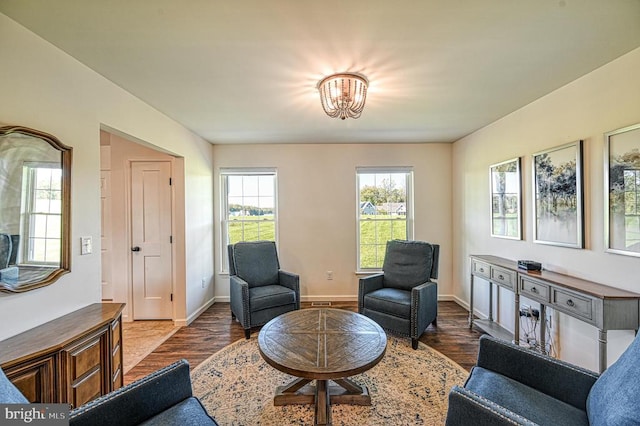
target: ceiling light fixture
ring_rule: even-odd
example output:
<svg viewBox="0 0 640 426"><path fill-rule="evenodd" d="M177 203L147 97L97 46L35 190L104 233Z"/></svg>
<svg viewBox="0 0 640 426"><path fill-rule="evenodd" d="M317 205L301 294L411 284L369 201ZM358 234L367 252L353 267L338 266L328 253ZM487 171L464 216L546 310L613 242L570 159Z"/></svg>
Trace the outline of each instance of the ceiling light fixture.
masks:
<svg viewBox="0 0 640 426"><path fill-rule="evenodd" d="M331 75L319 81L317 88L318 88L323 109L328 116L334 118L338 117L343 120L349 117L356 119L360 117L365 105L366 96L368 85L368 80L362 75L351 73L341 73Z"/></svg>

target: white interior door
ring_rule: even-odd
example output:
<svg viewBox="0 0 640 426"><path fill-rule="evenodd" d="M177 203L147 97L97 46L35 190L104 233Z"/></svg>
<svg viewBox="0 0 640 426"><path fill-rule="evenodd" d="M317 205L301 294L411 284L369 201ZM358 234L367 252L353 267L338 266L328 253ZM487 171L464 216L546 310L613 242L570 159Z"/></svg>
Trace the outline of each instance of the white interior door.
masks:
<svg viewBox="0 0 640 426"><path fill-rule="evenodd" d="M157 161L159 162L131 162L131 194L132 236L131 241L133 300L133 316L134 320L145 319L172 319L172 263L171 242L172 238L171 225L171 162Z"/></svg>

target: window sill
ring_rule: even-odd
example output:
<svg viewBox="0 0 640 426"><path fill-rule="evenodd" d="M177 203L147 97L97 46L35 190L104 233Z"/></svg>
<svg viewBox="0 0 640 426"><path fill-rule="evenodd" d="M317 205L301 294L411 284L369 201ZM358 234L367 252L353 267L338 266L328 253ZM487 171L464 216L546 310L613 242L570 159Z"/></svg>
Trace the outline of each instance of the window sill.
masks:
<svg viewBox="0 0 640 426"><path fill-rule="evenodd" d="M357 270L356 272L355 270L355 275L360 276L366 276L380 274L384 272L381 270L369 270L365 271Z"/></svg>

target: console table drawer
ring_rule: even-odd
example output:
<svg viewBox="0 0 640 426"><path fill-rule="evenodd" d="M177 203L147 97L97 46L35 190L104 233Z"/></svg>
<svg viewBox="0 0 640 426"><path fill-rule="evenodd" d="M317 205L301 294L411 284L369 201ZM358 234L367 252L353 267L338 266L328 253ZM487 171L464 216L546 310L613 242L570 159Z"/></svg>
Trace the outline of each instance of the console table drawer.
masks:
<svg viewBox="0 0 640 426"><path fill-rule="evenodd" d="M487 279L491 279L491 275L490 272L491 268L489 264L475 260L472 260L472 273L475 275L483 277Z"/></svg>
<svg viewBox="0 0 640 426"><path fill-rule="evenodd" d="M569 292L555 288L551 288L552 294L551 302L554 308L584 319L591 321L593 318L593 309L592 305L593 303L592 299Z"/></svg>
<svg viewBox="0 0 640 426"><path fill-rule="evenodd" d="M515 291L516 287L516 273L499 267L492 266L490 274L493 282L497 284Z"/></svg>
<svg viewBox="0 0 640 426"><path fill-rule="evenodd" d="M519 293L531 299L541 302L545 303L549 301L549 293L550 288L547 284L531 279L527 277L520 277Z"/></svg>

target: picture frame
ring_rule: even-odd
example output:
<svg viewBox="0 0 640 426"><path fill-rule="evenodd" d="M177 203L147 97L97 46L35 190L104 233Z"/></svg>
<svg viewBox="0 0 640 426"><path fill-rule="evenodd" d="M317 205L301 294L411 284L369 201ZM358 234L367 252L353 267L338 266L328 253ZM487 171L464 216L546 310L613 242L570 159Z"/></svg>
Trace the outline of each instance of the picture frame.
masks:
<svg viewBox="0 0 640 426"><path fill-rule="evenodd" d="M533 226L534 242L544 244L580 249L584 248L584 218L583 195L583 141L579 140L574 142L536 153L532 157L532 173L534 221Z"/></svg>
<svg viewBox="0 0 640 426"><path fill-rule="evenodd" d="M631 126L605 133L605 152L604 156L605 164L604 170L605 178L604 186L605 214L605 251L618 254L640 257L640 123Z"/></svg>
<svg viewBox="0 0 640 426"><path fill-rule="evenodd" d="M501 238L520 240L522 239L521 186L521 158L518 157L489 166L490 195L490 204L491 236Z"/></svg>

